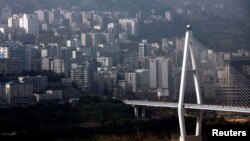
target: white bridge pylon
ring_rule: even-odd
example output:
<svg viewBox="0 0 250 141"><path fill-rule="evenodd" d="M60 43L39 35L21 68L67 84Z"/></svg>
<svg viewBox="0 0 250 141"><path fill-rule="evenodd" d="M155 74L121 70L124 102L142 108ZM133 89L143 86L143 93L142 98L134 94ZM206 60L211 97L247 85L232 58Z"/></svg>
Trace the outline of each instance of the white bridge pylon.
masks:
<svg viewBox="0 0 250 141"><path fill-rule="evenodd" d="M180 141L197 140L201 140L201 136L202 120L203 111L201 110L199 114L197 116L196 128L196 132L194 136L187 136L186 133L185 123L184 110L184 101L185 89L187 78L187 71L188 57L188 53L190 53L191 57L191 59L192 69L196 95L197 100L197 104L202 104L201 94L200 87L199 77L197 71L197 67L196 60L193 47L193 37L190 25L187 25L187 29L185 37L184 51L183 56L183 60L181 78L180 89L178 107L178 112L180 131Z"/></svg>

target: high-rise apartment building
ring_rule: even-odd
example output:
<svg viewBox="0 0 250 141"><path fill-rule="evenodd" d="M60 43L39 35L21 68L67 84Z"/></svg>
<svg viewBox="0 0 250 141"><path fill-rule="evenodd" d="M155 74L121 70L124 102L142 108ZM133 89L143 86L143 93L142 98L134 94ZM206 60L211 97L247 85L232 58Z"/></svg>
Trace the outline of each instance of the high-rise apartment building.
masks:
<svg viewBox="0 0 250 141"><path fill-rule="evenodd" d="M171 72L172 68L169 60L165 58L159 57L155 59L150 59L149 64L150 84L150 88L155 89L162 89L170 91L171 89L172 77Z"/></svg>
<svg viewBox="0 0 250 141"><path fill-rule="evenodd" d="M127 72L129 73L125 73L125 77L126 87L128 90L129 91L135 92L136 94L137 90L137 84L136 73L134 72Z"/></svg>
<svg viewBox="0 0 250 141"><path fill-rule="evenodd" d="M12 12L9 6L8 5L2 9L1 12L1 23L7 23L9 17L11 17Z"/></svg>
<svg viewBox="0 0 250 141"><path fill-rule="evenodd" d="M91 45L91 34L87 33L82 33L81 36L81 45L85 47L90 47Z"/></svg>
<svg viewBox="0 0 250 141"><path fill-rule="evenodd" d="M9 48L7 47L0 47L0 59L7 58L9 57Z"/></svg>
<svg viewBox="0 0 250 141"><path fill-rule="evenodd" d="M142 40L142 41L139 45L139 62L142 64L146 63L145 62L145 57L149 55L150 53L150 47L148 43L147 44L147 40Z"/></svg>
<svg viewBox="0 0 250 141"><path fill-rule="evenodd" d="M126 33L131 36L132 34L132 36L136 36L138 34L138 30L137 28L138 24L136 19L120 19L119 22L120 26L121 24L121 29Z"/></svg>
<svg viewBox="0 0 250 141"><path fill-rule="evenodd" d="M54 71L56 73L64 73L64 60L56 58L57 59L52 59L50 62L50 70Z"/></svg>
<svg viewBox="0 0 250 141"><path fill-rule="evenodd" d="M45 10L37 10L33 12L36 14L38 20L42 22L47 22L48 20L48 16L49 16L47 11Z"/></svg>
<svg viewBox="0 0 250 141"><path fill-rule="evenodd" d="M33 34L38 34L39 32L39 24L38 20L36 16L31 14L23 14L23 15L20 19L19 24L20 28L23 28L24 29L26 33Z"/></svg>
<svg viewBox="0 0 250 141"><path fill-rule="evenodd" d="M88 91L90 89L91 85L91 79L90 68L90 64L87 62L86 61L83 65L75 66L75 67L71 69L71 78L72 82L73 82L80 88L84 91Z"/></svg>
<svg viewBox="0 0 250 141"><path fill-rule="evenodd" d="M16 29L19 28L20 22L19 24L20 20L20 17L17 15L13 15L12 17L8 18L8 27Z"/></svg>

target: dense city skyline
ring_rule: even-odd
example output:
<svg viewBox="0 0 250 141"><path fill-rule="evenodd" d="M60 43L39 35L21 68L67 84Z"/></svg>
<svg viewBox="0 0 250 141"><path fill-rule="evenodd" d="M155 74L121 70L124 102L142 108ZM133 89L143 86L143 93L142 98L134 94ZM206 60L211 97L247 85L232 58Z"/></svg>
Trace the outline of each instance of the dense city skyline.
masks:
<svg viewBox="0 0 250 141"><path fill-rule="evenodd" d="M187 73L200 75L201 91L206 104L214 103L226 106L242 106L247 108L250 104L248 96L249 92L250 66L250 42L249 37L250 22L249 1L243 0L238 1L228 0L217 1L213 0L208 1L190 0L140 0L136 1L130 0L126 1L116 0L80 0L67 1L61 0L41 1L35 0L22 2L13 0L14 1L0 1L0 106L3 113L19 108L31 108L37 118L43 110L38 107L55 106L50 110L61 111L53 114L66 123L67 129L101 128L117 120L119 125L124 121L133 122L131 107L124 104L122 100L132 99L155 100L177 102L179 94L183 67L183 53L185 57L185 32L191 32L191 27L186 28L188 24L192 24L192 34L190 44L196 46L187 58L192 63L187 63ZM0 125L4 125L0 130L0 138L6 134L20 134L14 130L15 126L7 126L15 120L7 120L11 113L0 115ZM159 119L156 113L163 117L167 114L167 117L176 116L175 112L161 112L151 109L146 117L144 106L140 112L148 119ZM197 99L193 97L195 86L188 75L187 90L190 94L185 102L191 103ZM48 113L44 112L45 116L40 118L45 120L37 124L43 126L46 122ZM197 69L191 69L194 56L197 60ZM27 126L27 133L19 132L26 137L31 126ZM52 133L59 132L59 124L55 124L56 130ZM69 112L63 116L63 111ZM20 126L19 122L12 124ZM139 112L135 105L135 112ZM42 132L47 132L44 127ZM211 115L217 115L216 111ZM69 118L71 113L73 119ZM88 105L93 105L93 109ZM3 124L6 120L8 124ZM6 131L4 127L9 127ZM235 95L236 90L239 94ZM55 130L51 128L47 130Z"/></svg>

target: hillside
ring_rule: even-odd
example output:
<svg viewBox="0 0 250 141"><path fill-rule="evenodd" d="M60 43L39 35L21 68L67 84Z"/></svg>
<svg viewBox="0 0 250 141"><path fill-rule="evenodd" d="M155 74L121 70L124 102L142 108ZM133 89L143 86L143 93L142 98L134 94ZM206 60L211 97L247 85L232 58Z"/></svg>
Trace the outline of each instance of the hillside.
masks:
<svg viewBox="0 0 250 141"><path fill-rule="evenodd" d="M131 15L135 16L135 12L141 11L143 13L150 13L151 9L154 9L157 14L163 15L166 10L176 11L176 8L183 8L184 14L180 15L175 15L173 24L169 25L154 25L151 27L142 27L142 32L140 38L146 38L152 41L158 41L161 37L183 36L183 31L186 24L191 24L193 25L196 37L204 44L210 48L220 51L234 51L238 49L243 49L250 50L250 0L219 0L221 1L213 0L175 0L100 0L20 0L14 0L8 1L4 0L0 0L0 6L3 6L8 3L14 9L14 13L26 12L30 13L37 9L48 9L62 7L69 9L76 5L82 10L90 10L129 11ZM205 11L201 11L202 7L204 7ZM185 14L189 11L189 15Z"/></svg>

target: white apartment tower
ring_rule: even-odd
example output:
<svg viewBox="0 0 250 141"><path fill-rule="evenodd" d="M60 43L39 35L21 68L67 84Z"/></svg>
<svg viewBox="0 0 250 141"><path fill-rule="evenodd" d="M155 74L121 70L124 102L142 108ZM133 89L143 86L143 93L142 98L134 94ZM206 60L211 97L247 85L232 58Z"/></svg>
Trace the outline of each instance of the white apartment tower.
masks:
<svg viewBox="0 0 250 141"><path fill-rule="evenodd" d="M59 74L60 73L64 73L64 60L60 59L54 59L50 61L50 70L54 71L54 72Z"/></svg>
<svg viewBox="0 0 250 141"><path fill-rule="evenodd" d="M70 76L72 81L80 88L84 91L88 91L90 89L91 85L91 81L90 68L90 64L87 62L86 61L83 65L75 66L75 67L71 69L71 76Z"/></svg>
<svg viewBox="0 0 250 141"><path fill-rule="evenodd" d="M126 86L129 90L133 92L137 92L137 86L136 73L134 72L127 72L129 73L125 73L125 78Z"/></svg>
<svg viewBox="0 0 250 141"><path fill-rule="evenodd" d="M149 63L150 75L150 88L166 89L170 89L171 85L171 65L169 60L165 58L159 57L155 59L150 59Z"/></svg>
<svg viewBox="0 0 250 141"><path fill-rule="evenodd" d="M48 21L48 12L45 10L37 10L33 12L36 14L38 20L41 21L45 22Z"/></svg>
<svg viewBox="0 0 250 141"><path fill-rule="evenodd" d="M136 19L120 19L119 22L120 26L121 24L121 29L129 35L136 36L138 33L137 28L138 24L137 26L138 23Z"/></svg>
<svg viewBox="0 0 250 141"><path fill-rule="evenodd" d="M149 55L150 51L149 44L148 45L147 40L142 40L142 41L139 45L139 62L143 64L145 63L145 57Z"/></svg>
<svg viewBox="0 0 250 141"><path fill-rule="evenodd" d="M91 34L87 33L82 33L81 36L81 45L85 47L90 47L91 45Z"/></svg>
<svg viewBox="0 0 250 141"><path fill-rule="evenodd" d="M155 59L150 59L149 64L149 68L150 72L149 70L150 80L150 88L156 88L157 86L157 79L156 75L157 71L157 64L156 66L157 60Z"/></svg>
<svg viewBox="0 0 250 141"><path fill-rule="evenodd" d="M0 47L0 59L5 58L9 58L9 48L7 47Z"/></svg>
<svg viewBox="0 0 250 141"><path fill-rule="evenodd" d="M23 28L24 29L26 33L34 34L38 34L39 32L39 24L38 20L36 16L31 14L23 14L23 15L20 19L19 24L20 28Z"/></svg>
<svg viewBox="0 0 250 141"><path fill-rule="evenodd" d="M12 17L8 18L8 27L12 28L16 28L14 29L19 28L19 24L20 26L19 22L20 18L18 15L13 15Z"/></svg>

